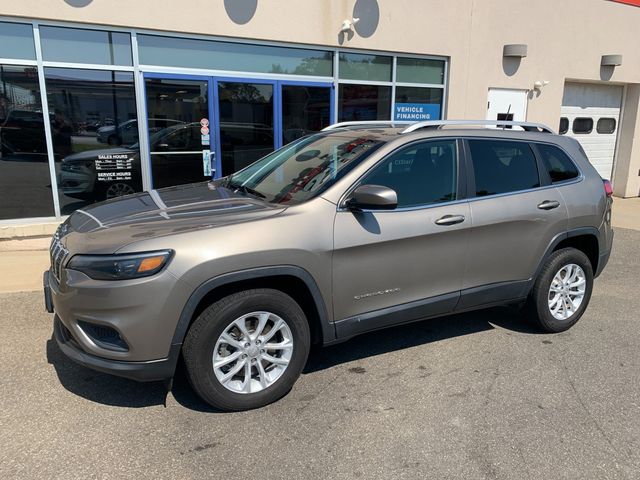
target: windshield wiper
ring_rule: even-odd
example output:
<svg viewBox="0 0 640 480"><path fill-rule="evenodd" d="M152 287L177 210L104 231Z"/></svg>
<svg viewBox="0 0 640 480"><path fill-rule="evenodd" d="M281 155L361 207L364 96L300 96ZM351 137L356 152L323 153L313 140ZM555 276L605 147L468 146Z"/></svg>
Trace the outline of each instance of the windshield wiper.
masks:
<svg viewBox="0 0 640 480"><path fill-rule="evenodd" d="M235 191L240 191L246 194L254 196L260 198L266 198L265 195L252 188L240 183L234 183L231 179L231 177L229 177L225 185L225 187Z"/></svg>

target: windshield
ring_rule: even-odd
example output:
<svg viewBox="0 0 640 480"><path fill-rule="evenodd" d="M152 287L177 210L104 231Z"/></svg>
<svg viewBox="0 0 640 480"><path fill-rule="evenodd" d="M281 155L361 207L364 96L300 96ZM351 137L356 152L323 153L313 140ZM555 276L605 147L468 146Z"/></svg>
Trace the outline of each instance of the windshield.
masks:
<svg viewBox="0 0 640 480"><path fill-rule="evenodd" d="M241 190L264 199L268 202L291 205L301 203L316 196L330 186L347 171L364 159L384 143L380 138L368 132L342 132L329 134L321 133L302 138L278 150L236 173L228 177L223 185L228 188Z"/></svg>

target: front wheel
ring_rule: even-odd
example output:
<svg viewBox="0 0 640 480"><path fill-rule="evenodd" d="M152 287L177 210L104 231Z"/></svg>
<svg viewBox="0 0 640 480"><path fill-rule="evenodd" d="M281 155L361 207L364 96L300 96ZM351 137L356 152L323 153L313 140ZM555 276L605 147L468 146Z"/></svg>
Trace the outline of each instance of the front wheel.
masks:
<svg viewBox="0 0 640 480"><path fill-rule="evenodd" d="M569 329L580 319L587 307L591 296L593 285L593 272L591 264L587 256L582 252L573 248L566 248L555 252L547 259L540 272L525 307L528 316L543 330L552 333L562 332Z"/></svg>
<svg viewBox="0 0 640 480"><path fill-rule="evenodd" d="M189 330L183 346L183 352L188 378L193 388L204 401L217 408L226 411L237 411L262 407L279 399L289 391L299 376L306 362L310 346L310 334L308 322L301 308L291 297L277 290L267 289L254 289L230 295L212 304L199 315Z"/></svg>

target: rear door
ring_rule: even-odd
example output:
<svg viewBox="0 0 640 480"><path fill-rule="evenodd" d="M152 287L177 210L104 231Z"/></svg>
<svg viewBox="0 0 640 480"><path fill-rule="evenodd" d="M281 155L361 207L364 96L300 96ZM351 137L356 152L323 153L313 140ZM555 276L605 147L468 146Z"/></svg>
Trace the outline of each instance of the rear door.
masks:
<svg viewBox="0 0 640 480"><path fill-rule="evenodd" d="M529 142L488 138L474 138L466 140L468 156L470 190L474 196L470 200L470 208L473 221L473 230L470 238L469 255L462 289L473 289L461 298L460 308L518 297L526 288L551 240L559 233L566 231L568 219L566 206L560 193L548 180L541 161L537 158L533 147Z"/></svg>
<svg viewBox="0 0 640 480"><path fill-rule="evenodd" d="M452 138L414 143L393 153L371 170L358 185L366 184L386 186L395 190L398 196L398 208L391 211L352 211L339 208L335 222L333 269L334 312L337 319L355 319L360 331L383 326L387 324L450 311L456 304L461 286L470 225L469 206L460 196L460 192L466 190L460 184L458 160L461 143ZM382 320L379 315L381 309L401 306ZM411 305L410 302L425 302L419 305Z"/></svg>

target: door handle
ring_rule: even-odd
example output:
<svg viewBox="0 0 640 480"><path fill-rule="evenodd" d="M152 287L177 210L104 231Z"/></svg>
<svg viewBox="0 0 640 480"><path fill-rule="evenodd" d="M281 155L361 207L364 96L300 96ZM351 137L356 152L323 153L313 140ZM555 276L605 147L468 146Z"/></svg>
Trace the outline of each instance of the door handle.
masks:
<svg viewBox="0 0 640 480"><path fill-rule="evenodd" d="M546 200L541 203L537 205L538 209L547 210L555 209L555 208L559 207L560 203L558 201Z"/></svg>
<svg viewBox="0 0 640 480"><path fill-rule="evenodd" d="M464 222L466 216L462 215L445 215L434 222L438 225L447 226L448 226Z"/></svg>

